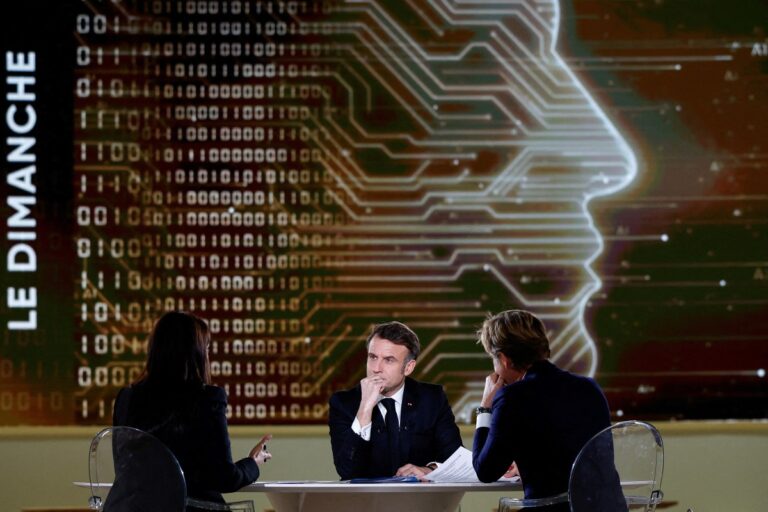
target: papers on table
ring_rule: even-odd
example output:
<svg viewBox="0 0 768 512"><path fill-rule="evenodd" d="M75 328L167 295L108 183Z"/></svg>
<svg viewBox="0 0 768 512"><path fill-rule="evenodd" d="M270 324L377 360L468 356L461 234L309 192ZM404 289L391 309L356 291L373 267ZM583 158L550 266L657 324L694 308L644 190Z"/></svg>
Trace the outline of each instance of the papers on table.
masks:
<svg viewBox="0 0 768 512"><path fill-rule="evenodd" d="M352 484L360 484L383 483L419 483L419 479L415 476L394 476L390 477L366 478L354 478L348 481Z"/></svg>
<svg viewBox="0 0 768 512"><path fill-rule="evenodd" d="M472 463L472 452L465 447L459 447L451 456L436 469L426 475L426 479L433 482L448 483L479 482ZM519 481L519 476L508 478L500 477L499 482L515 482Z"/></svg>
<svg viewBox="0 0 768 512"><path fill-rule="evenodd" d="M339 480L279 480L277 481L258 481L253 484L277 484L281 485L288 484L299 484L303 485L312 484L334 484L339 483Z"/></svg>

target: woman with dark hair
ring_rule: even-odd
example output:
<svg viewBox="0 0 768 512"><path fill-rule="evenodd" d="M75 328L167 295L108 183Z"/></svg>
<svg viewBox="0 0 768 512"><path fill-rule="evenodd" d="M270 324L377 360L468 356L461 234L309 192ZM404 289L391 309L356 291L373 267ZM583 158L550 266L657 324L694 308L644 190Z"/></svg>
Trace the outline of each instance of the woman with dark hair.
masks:
<svg viewBox="0 0 768 512"><path fill-rule="evenodd" d="M209 359L207 354L210 341L210 332L205 321L190 313L175 311L165 314L157 321L149 338L148 357L144 371L135 384L120 391L115 402L113 421L114 426L131 426L152 434L165 443L177 458L185 476L188 496L196 499L224 503L221 492L233 492L256 480L259 475L259 466L271 457L264 447L271 435L264 436L247 457L236 462L232 460L226 417L226 395L224 390L211 384Z"/></svg>

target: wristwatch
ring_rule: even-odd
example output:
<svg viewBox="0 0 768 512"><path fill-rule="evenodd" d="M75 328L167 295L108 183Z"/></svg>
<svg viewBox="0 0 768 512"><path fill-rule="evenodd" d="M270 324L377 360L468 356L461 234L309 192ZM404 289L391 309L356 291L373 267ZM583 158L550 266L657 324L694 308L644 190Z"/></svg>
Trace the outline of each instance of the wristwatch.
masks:
<svg viewBox="0 0 768 512"><path fill-rule="evenodd" d="M479 406L481 407L477 407L475 411L476 415L487 413L491 413L492 411L492 409L487 407L485 407Z"/></svg>

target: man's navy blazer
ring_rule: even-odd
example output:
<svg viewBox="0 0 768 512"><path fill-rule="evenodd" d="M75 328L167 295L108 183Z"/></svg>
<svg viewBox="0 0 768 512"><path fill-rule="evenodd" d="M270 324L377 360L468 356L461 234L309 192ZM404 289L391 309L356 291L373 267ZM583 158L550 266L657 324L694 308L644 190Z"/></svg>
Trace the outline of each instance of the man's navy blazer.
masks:
<svg viewBox="0 0 768 512"><path fill-rule="evenodd" d="M462 444L459 430L442 386L419 382L406 377L400 420L400 467L409 463L422 467L431 462L443 462ZM351 429L360 404L361 390L359 385L352 389L334 393L330 399L329 424L334 463L341 479L394 476L389 472L385 422L376 406L374 408L370 441L365 441Z"/></svg>
<svg viewBox="0 0 768 512"><path fill-rule="evenodd" d="M517 463L527 499L551 496L567 491L571 466L583 445L598 432L611 424L606 398L594 380L561 370L548 361L538 361L529 368L523 379L500 389L493 401L490 428L478 428L474 434L473 463L479 479L484 482L493 482L503 475L513 461Z"/></svg>

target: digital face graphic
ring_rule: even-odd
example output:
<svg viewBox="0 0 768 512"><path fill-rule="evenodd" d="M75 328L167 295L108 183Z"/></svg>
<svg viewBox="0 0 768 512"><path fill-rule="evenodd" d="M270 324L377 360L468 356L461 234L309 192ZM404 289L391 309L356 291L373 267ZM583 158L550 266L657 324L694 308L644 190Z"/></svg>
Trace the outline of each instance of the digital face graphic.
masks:
<svg viewBox="0 0 768 512"><path fill-rule="evenodd" d="M232 422L323 423L330 392L353 385L365 375L365 354L360 347L372 324L397 318L416 331L424 348L413 377L443 384L457 413L467 411L479 401L489 363L474 334L488 313L520 307L540 315L551 330L553 362L579 373L594 374L599 357L584 322L584 308L601 281L590 266L603 244L589 212L589 199L622 189L636 173L635 156L558 52L559 6L556 2L369 1L275 2L82 2L74 15L73 125L73 343L76 347L75 421L87 423L107 419L116 389L138 377L145 359L145 338L156 318L172 308L191 311L210 321L212 377L229 392Z"/></svg>
<svg viewBox="0 0 768 512"><path fill-rule="evenodd" d="M560 14L557 2L518 2L354 2L337 4L321 21L299 23L306 31L316 33L317 43L328 50L315 82L324 85L326 114L306 122L318 135L312 140L325 152L321 164L344 222L331 228L335 234L333 252L339 256L333 288L320 295L317 311L332 311L344 324L360 324L399 317L428 339L418 375L446 382L463 380L472 368L471 325L479 325L486 313L511 308L527 308L542 317L552 331L552 360L564 368L594 375L598 353L583 321L584 307L601 282L589 265L602 249L601 235L594 227L588 207L589 199L622 189L636 175L636 162L629 147L556 50ZM477 397L475 391L462 394L462 403Z"/></svg>
<svg viewBox="0 0 768 512"><path fill-rule="evenodd" d="M552 330L553 360L563 367L593 375L597 364L595 348L582 321L584 305L601 284L589 265L601 250L600 234L594 229L588 208L589 199L622 189L636 173L636 162L628 145L556 51L560 12L557 2L520 2L353 2L336 4L321 22L299 22L306 32L319 31L318 44L330 49L316 82L325 85L325 113L308 122L324 155L321 163L344 223L333 227L339 257L335 295L321 304L354 322L374 321L381 314L420 323L427 312L449 332L455 324L481 321L486 312L506 308L526 308L542 316ZM350 302L371 302L371 307L349 310Z"/></svg>
<svg viewBox="0 0 768 512"><path fill-rule="evenodd" d="M766 279L764 138L766 58L764 1L745 0L737 12L721 1L629 2L554 0L130 0L7 3L1 16L6 154L4 261L4 340L0 348L0 425L100 425L110 420L116 391L141 375L148 333L164 311L189 310L210 322L212 379L228 392L231 424L324 424L331 392L354 386L366 373L364 342L372 324L397 319L418 333L423 348L412 377L444 385L459 422L470 421L491 363L476 341L476 331L488 314L512 308L528 308L546 321L552 340L552 359L563 368L595 377L606 393L614 418L687 419L761 418L765 416Z"/></svg>

